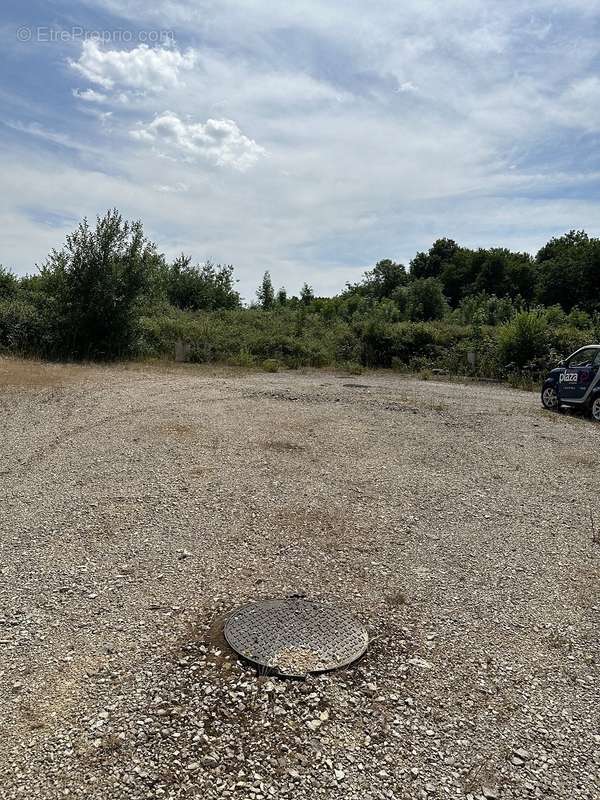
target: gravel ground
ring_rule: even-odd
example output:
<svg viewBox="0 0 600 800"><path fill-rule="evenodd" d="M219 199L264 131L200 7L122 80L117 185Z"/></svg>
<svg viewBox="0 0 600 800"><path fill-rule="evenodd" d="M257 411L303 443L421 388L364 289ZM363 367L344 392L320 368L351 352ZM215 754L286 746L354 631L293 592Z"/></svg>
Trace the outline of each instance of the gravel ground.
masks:
<svg viewBox="0 0 600 800"><path fill-rule="evenodd" d="M0 798L232 798L250 800L289 798L600 798L599 696L600 544L592 543L591 508L600 520L598 489L600 429L585 419L543 412L537 396L490 385L422 382L380 372L351 377L327 372L263 374L193 368L66 368L0 362ZM295 592L345 606L367 625L373 642L365 659L347 670L295 683L257 674L230 655L222 640L223 615L251 599L287 596Z"/></svg>

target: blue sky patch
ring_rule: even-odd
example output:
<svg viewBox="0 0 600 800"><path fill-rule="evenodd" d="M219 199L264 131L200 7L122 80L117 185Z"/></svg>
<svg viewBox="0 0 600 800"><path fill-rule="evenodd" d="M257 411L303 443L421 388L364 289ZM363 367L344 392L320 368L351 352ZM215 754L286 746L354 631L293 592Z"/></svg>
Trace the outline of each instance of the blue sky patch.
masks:
<svg viewBox="0 0 600 800"><path fill-rule="evenodd" d="M251 297L264 269L270 269L275 283L295 292L306 279L320 292L334 292L383 257L407 261L441 235L471 246L503 245L534 252L550 237L578 227L598 236L600 192L600 63L598 2L540 0L528 8L510 0L500 6L472 0L435 4L381 0L367 4L302 0L292 5L251 2L104 0L37 2L4 3L0 12L0 41L2 46L0 152L5 185L0 206L4 234L0 262L22 274L32 269L84 215L92 218L115 205L128 217L139 218L168 257L182 251L236 266L243 295Z"/></svg>

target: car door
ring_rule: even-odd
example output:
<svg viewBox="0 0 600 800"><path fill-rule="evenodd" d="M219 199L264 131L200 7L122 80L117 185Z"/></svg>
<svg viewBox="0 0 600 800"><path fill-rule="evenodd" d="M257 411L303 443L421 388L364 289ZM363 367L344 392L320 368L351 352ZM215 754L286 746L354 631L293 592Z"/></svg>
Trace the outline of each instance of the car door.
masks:
<svg viewBox="0 0 600 800"><path fill-rule="evenodd" d="M560 400L567 403L580 403L584 401L592 383L598 375L600 350L596 348L583 348L572 355L566 363L564 372L560 374L558 391Z"/></svg>

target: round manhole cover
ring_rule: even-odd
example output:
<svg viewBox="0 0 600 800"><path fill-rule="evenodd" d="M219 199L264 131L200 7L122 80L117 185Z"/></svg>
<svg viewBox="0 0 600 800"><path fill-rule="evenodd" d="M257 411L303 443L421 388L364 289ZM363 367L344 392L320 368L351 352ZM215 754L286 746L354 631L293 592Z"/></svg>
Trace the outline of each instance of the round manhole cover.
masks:
<svg viewBox="0 0 600 800"><path fill-rule="evenodd" d="M224 633L226 641L239 655L258 666L287 677L304 677L310 673L319 673L347 666L362 656L368 647L368 635L364 627L348 612L338 608L326 606L300 598L291 598L282 600L267 600L247 605L233 612L225 624Z"/></svg>

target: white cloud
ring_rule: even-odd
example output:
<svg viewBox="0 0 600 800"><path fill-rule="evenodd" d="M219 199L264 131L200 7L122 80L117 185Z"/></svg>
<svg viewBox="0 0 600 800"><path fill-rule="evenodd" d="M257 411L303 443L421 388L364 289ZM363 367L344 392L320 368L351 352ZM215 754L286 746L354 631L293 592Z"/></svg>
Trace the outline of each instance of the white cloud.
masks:
<svg viewBox="0 0 600 800"><path fill-rule="evenodd" d="M593 75L575 81L565 90L552 109L553 116L563 124L588 131L598 131L600 127L600 77Z"/></svg>
<svg viewBox="0 0 600 800"><path fill-rule="evenodd" d="M137 129L131 131L131 136L139 141L152 143L166 147L188 160L206 159L220 166L228 166L244 171L254 165L261 156L265 155L265 150L253 140L243 134L236 123L229 119L208 119L206 123L186 122L173 112L167 111L157 116L147 125L140 124Z"/></svg>
<svg viewBox="0 0 600 800"><path fill-rule="evenodd" d="M45 141L52 144L90 156L96 156L102 153L101 148L91 144L78 141L66 133L49 130L38 123L34 122L25 124L20 122L15 122L4 120L3 124L7 127L16 131Z"/></svg>
<svg viewBox="0 0 600 800"><path fill-rule="evenodd" d="M110 99L107 95L96 91L92 89L83 90L77 89L73 89L73 95L79 99L83 100L87 102L98 103L105 103Z"/></svg>
<svg viewBox="0 0 600 800"><path fill-rule="evenodd" d="M270 268L275 282L296 291L305 278L320 292L336 291L382 256L406 260L444 234L472 246L502 244L535 250L549 237L577 226L599 235L598 175L583 167L594 164L594 137L569 137L570 129L600 131L600 82L597 77L597 39L590 17L600 0L537 0L491 4L485 0L373 0L368 4L313 0L274 4L261 0L82 0L79 12L104 6L119 14L110 24L122 26L129 17L131 30L168 28L198 50L196 55L180 47L119 49L117 44L85 44L64 86L65 96L77 85L79 116L73 119L15 87L0 89L6 118L24 120L0 152L5 178L17 188L0 200L11 227L9 254L20 268L43 255L48 243L45 231L33 239L34 223L20 211L32 200L78 217L117 205L128 218L143 218L150 235L170 256L184 250L196 258L235 263L244 296L251 297L262 272ZM260 161L249 180L243 170ZM210 165L221 165L217 181ZM48 50L48 70L55 69ZM35 151L44 155L33 164Z"/></svg>
<svg viewBox="0 0 600 800"><path fill-rule="evenodd" d="M187 183L179 182L173 185L157 185L154 187L156 191L163 193L175 193L188 192L190 187Z"/></svg>
<svg viewBox="0 0 600 800"><path fill-rule="evenodd" d="M414 93L418 92L418 87L411 81L403 81L398 87L395 91L398 93Z"/></svg>
<svg viewBox="0 0 600 800"><path fill-rule="evenodd" d="M179 85L181 72L191 70L196 62L196 54L192 50L182 53L175 48L159 47L152 48L144 44L130 50L103 50L94 39L84 41L80 58L76 61L70 60L69 65L89 81L102 87L107 91L120 87L146 92L155 92L173 88Z"/></svg>

